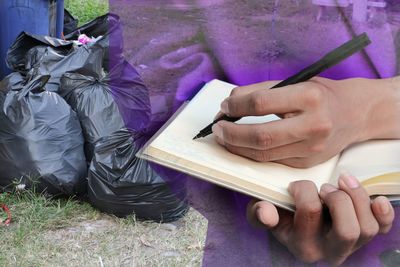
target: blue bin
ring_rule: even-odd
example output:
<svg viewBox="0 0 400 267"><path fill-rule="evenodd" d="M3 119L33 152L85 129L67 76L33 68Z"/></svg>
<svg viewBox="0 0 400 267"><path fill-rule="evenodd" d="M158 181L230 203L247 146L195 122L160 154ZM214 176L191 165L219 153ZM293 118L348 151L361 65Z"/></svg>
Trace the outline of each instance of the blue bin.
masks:
<svg viewBox="0 0 400 267"><path fill-rule="evenodd" d="M63 33L64 23L64 0L57 0L56 3L57 8L56 9L57 18L56 19L56 37L61 38Z"/></svg>
<svg viewBox="0 0 400 267"><path fill-rule="evenodd" d="M10 73L10 71L6 66L5 59L7 51L18 35L23 31L43 35L55 36L60 37L62 32L64 16L64 0L0 0L0 80Z"/></svg>

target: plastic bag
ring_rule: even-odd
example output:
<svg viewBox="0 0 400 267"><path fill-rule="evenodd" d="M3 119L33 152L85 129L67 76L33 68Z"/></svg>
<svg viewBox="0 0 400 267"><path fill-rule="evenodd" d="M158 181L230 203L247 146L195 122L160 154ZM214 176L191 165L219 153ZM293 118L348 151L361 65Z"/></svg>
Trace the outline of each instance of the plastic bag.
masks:
<svg viewBox="0 0 400 267"><path fill-rule="evenodd" d="M170 177L165 180L150 166L148 162L135 156L139 149L139 146L134 139L129 131L125 129L122 129L109 136L102 138L97 142L89 172L88 184L88 193L90 201L95 207L104 212L111 213L119 217L123 217L134 213L137 218L143 220L151 220L159 222L167 222L174 221L184 216L188 209L186 198L185 175L175 172L176 177ZM173 192L166 181L167 179L170 183L172 179L182 181L178 190Z"/></svg>
<svg viewBox="0 0 400 267"><path fill-rule="evenodd" d="M123 54L123 37L121 24L119 16L110 13L105 15L101 16L90 22L78 28L70 34L65 35L66 39L71 41L74 40L78 40L79 35L84 34L90 37L99 38L97 37L103 36L96 43L105 48L104 53L103 67L107 72L124 61ZM109 54L112 55L112 58L109 57Z"/></svg>
<svg viewBox="0 0 400 267"><path fill-rule="evenodd" d="M52 194L57 194L61 193L69 195L80 194L86 191L86 182L87 168L83 148L83 137L78 118L67 103L57 94L42 90L50 76L40 76L26 84L23 76L18 73L14 73L4 79L0 84L0 189L7 190L12 183L24 184L28 188L35 184L35 189Z"/></svg>
<svg viewBox="0 0 400 267"><path fill-rule="evenodd" d="M78 71L83 74L98 77L102 76L102 62L97 59L102 57L104 52L102 47L96 44L88 46L84 46L78 47L66 55L59 53L56 49L49 47L38 46L31 49L27 54L26 66L29 70L27 74L28 77L34 77L42 75L52 75L49 81L46 85L46 91L59 92L60 78L64 73L72 71Z"/></svg>
<svg viewBox="0 0 400 267"><path fill-rule="evenodd" d="M41 75L50 75L51 77L45 88L47 91L56 92L58 91L61 76L68 71L78 71L87 75L96 75L100 76L102 72L102 62L96 59L99 57L103 58L105 48L99 44L95 43L87 46L74 46L72 42L50 37L31 34L23 32L17 39L9 50L7 56L8 66L14 70L22 73L31 79Z"/></svg>
<svg viewBox="0 0 400 267"><path fill-rule="evenodd" d="M186 196L185 184L179 185L179 199L169 188L169 184L150 167L146 161L140 159L135 156L139 146L129 133L133 132L138 135L146 131L150 118L150 105L148 92L135 69L127 61L116 67L105 77L101 79L76 73L66 73L61 79L60 93L77 113L81 123L86 141L85 148L87 159L91 159L89 178L89 197L92 204L101 210L119 216L126 216L133 213L140 219L160 221L173 221L183 216L188 208L184 200Z"/></svg>
<svg viewBox="0 0 400 267"><path fill-rule="evenodd" d="M47 36L38 35L25 32L22 32L16 39L10 47L7 52L6 61L7 65L11 70L23 73L26 73L29 69L26 68L26 56L29 50L35 47L40 46L49 46L55 49L57 53L65 55L69 53L73 48L73 42L55 38Z"/></svg>
<svg viewBox="0 0 400 267"><path fill-rule="evenodd" d="M89 162L92 158L94 147L97 140L104 136L107 136L116 131L125 127L124 122L119 112L118 107L113 98L108 85L102 83L95 78L76 73L66 73L61 80L61 88L60 93L71 106L78 115L83 130L85 141L85 151L86 157Z"/></svg>
<svg viewBox="0 0 400 267"><path fill-rule="evenodd" d="M15 72L10 74L1 81L0 82L0 93L4 95L8 93L10 91L15 91L20 90L23 88L25 80L25 77L19 73L17 72Z"/></svg>
<svg viewBox="0 0 400 267"><path fill-rule="evenodd" d="M74 18L68 10L64 9L64 26L63 31L64 35L66 35L72 32L78 27L78 23L79 23L78 19Z"/></svg>
<svg viewBox="0 0 400 267"><path fill-rule="evenodd" d="M150 118L150 106L148 92L134 68L129 63L125 63L113 69L110 74L102 78L96 75L95 77L83 75L79 73L67 73L63 75L59 92L77 113L82 126L85 139L85 152L88 162L92 159L93 152L96 141L102 137L108 136L116 131L126 127L133 131L139 131L143 129L148 125ZM124 120L130 123L125 125ZM96 59L101 60L101 56Z"/></svg>

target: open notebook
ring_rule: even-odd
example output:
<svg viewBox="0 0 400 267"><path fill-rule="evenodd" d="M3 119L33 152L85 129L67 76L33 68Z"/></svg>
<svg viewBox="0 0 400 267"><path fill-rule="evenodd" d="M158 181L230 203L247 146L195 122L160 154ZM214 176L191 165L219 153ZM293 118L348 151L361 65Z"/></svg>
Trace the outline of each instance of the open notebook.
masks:
<svg viewBox="0 0 400 267"><path fill-rule="evenodd" d="M327 182L337 185L338 175L343 172L350 173L358 178L366 188L370 195L385 194L397 199L400 194L400 141L394 140L380 140L367 142L350 147L341 154L317 166L306 169L293 168L275 163L260 163L230 153L217 143L212 135L201 139L191 140L198 132L212 121L219 110L220 103L227 97L235 86L218 80L213 80L204 86L202 90L163 127L137 155L160 164L189 174L208 181L252 196L260 199L267 200L289 210L294 210L294 202L287 191L288 183L297 180L313 180L318 187ZM247 117L242 119L237 123L259 123L280 119L274 115L260 117Z"/></svg>

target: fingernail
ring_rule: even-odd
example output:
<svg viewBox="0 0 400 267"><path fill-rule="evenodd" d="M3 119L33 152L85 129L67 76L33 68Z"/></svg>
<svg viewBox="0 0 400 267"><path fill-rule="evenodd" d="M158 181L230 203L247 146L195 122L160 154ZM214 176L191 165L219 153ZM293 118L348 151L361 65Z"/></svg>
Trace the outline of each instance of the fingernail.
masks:
<svg viewBox="0 0 400 267"><path fill-rule="evenodd" d="M323 184L321 187L320 192L321 196L324 196L330 193L339 190L336 187L330 184Z"/></svg>
<svg viewBox="0 0 400 267"><path fill-rule="evenodd" d="M228 114L229 113L228 106L228 102L229 101L225 100L221 103L221 110L224 114Z"/></svg>
<svg viewBox="0 0 400 267"><path fill-rule="evenodd" d="M377 200L379 203L379 209L381 214L388 214L390 211L390 203L387 201L381 198L378 198Z"/></svg>
<svg viewBox="0 0 400 267"><path fill-rule="evenodd" d="M359 181L353 176L348 174L342 174L339 179L341 180L338 182L343 182L348 188L355 189L359 187L360 185Z"/></svg>
<svg viewBox="0 0 400 267"><path fill-rule="evenodd" d="M213 133L219 138L223 140L223 130L221 126L217 123L218 124L214 124L212 128Z"/></svg>

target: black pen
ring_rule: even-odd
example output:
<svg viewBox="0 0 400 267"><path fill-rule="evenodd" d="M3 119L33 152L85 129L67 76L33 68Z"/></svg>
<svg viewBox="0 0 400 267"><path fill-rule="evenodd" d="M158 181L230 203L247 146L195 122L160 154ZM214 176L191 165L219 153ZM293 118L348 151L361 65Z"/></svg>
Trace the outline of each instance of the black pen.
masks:
<svg viewBox="0 0 400 267"><path fill-rule="evenodd" d="M370 40L366 33L362 33L364 34L359 35L337 48L327 54L321 59L294 75L272 87L269 89L273 89L290 85L306 81L316 76L327 69L335 65L359 51L363 49L372 42ZM242 118L233 118L226 115L221 116L223 117L218 118L206 127L199 132L192 140L208 136L212 133L212 126L216 123L222 120L233 122L237 121Z"/></svg>

